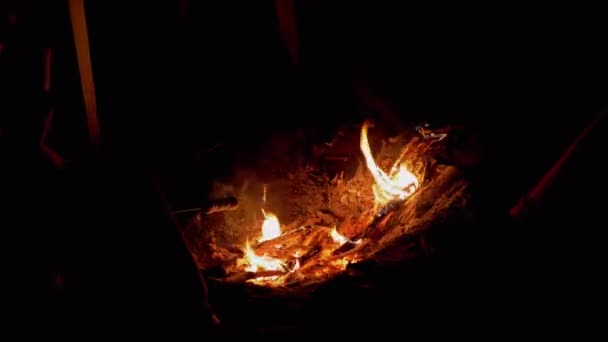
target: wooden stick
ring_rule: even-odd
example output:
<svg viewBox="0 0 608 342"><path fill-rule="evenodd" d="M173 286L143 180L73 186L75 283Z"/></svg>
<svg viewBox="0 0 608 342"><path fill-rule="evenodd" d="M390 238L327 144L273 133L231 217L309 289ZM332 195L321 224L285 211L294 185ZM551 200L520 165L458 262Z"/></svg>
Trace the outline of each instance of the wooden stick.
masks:
<svg viewBox="0 0 608 342"><path fill-rule="evenodd" d="M45 93L49 93L51 88L51 71L52 53L51 48L47 47L43 49L44 62L43 60L44 66L44 72L43 89Z"/></svg>
<svg viewBox="0 0 608 342"><path fill-rule="evenodd" d="M295 8L294 0L275 0L275 8L279 26L281 37L289 53L292 64L298 64L299 60L299 49Z"/></svg>
<svg viewBox="0 0 608 342"><path fill-rule="evenodd" d="M56 151L47 145L47 138L52 127L52 123L54 116L54 111L52 107L50 107L43 128L39 142L39 147L43 153L47 156L55 168L62 168L65 162L62 156ZM43 63L44 70L43 89L47 97L50 96L51 84L52 84L51 79L52 52L51 48L46 47L43 51L44 58Z"/></svg>
<svg viewBox="0 0 608 342"><path fill-rule="evenodd" d="M510 209L509 214L513 217L518 217L529 208L529 206L537 202L542 196L550 185L557 177L560 171L575 151L576 148L583 139L588 136L589 132L596 127L606 114L606 111L602 111L594 117L591 121L576 138L557 161L541 179L529 193L523 196L515 206Z"/></svg>
<svg viewBox="0 0 608 342"><path fill-rule="evenodd" d="M89 42L84 4L84 0L69 0L69 8L75 45L80 75L81 84L87 118L89 137L93 146L97 147L100 143L100 127L97 113L95 91L91 61L90 56Z"/></svg>

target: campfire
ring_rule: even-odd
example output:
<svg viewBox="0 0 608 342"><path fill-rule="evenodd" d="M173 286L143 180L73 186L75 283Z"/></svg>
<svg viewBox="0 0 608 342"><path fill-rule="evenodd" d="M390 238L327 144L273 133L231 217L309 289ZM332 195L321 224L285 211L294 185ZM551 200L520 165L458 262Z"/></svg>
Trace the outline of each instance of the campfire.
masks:
<svg viewBox="0 0 608 342"><path fill-rule="evenodd" d="M458 177L459 172L453 167L439 164L434 157L443 150L444 134L429 134L430 130L419 130L388 139L374 155L368 134L373 127L370 122L364 122L358 133L360 165L354 175L347 180L343 172L333 176L320 170L317 166L292 164L287 171L283 170L282 187L291 189L273 194L272 187L267 184L249 190L249 199L244 191L238 196L241 205L237 211L223 213L221 222L214 222L211 215L198 215L184 234L201 270L216 270L214 277L218 281L276 288L291 288L321 283L340 274L353 264L372 259L401 237L413 234L429 227L431 222L461 201L467 184ZM282 207L283 217L275 210L274 205ZM334 143L324 143L324 148L329 149ZM254 219L247 221L253 215Z"/></svg>

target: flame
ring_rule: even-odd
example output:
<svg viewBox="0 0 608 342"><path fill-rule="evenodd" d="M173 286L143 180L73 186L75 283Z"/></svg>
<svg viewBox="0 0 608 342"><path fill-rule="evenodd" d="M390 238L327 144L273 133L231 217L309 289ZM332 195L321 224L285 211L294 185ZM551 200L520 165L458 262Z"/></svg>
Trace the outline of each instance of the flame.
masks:
<svg viewBox="0 0 608 342"><path fill-rule="evenodd" d="M361 239L354 241L341 234L335 226L329 232L329 237L325 235L322 244L329 242L329 246L317 246L322 248L313 255L316 265L311 265L311 258L303 259L300 250L293 252L293 257L286 256L282 251L292 250L289 244L285 245L277 241L264 244L265 251L274 247L274 252L269 252L259 256L248 240L243 250L244 256L237 261L236 268L255 273L259 276L246 282L267 286L282 286L285 282L294 279L290 275L299 271L319 277L327 276L333 272L345 270L348 265L359 261L360 255L351 252L347 255L332 255L346 244L352 244L359 245L365 241ZM381 209L391 202L397 200L404 200L410 197L418 188L420 182L416 175L408 169L403 159L405 152L396 160L389 172L385 172L376 164L369 145L368 134L369 122L365 122L361 128L360 147L365 159L367 167L373 176L374 182L372 188L374 195L374 210ZM262 209L264 220L261 226L261 236L257 241L262 242L276 239L282 235L281 226L277 216ZM264 184L262 200L264 205L267 201L267 186ZM322 227L324 233L327 234L327 228ZM285 257L278 258L279 254ZM264 272L265 271L279 271L277 272Z"/></svg>
<svg viewBox="0 0 608 342"><path fill-rule="evenodd" d="M377 166L372 155L367 133L370 122L365 122L361 128L360 147L365 159L367 168L369 169L374 179L373 191L375 199L375 205L381 207L396 199L404 200L409 197L415 192L419 185L419 181L415 175L407 169L405 163L398 160L388 174Z"/></svg>
<svg viewBox="0 0 608 342"><path fill-rule="evenodd" d="M283 260L270 257L266 256L260 256L256 254L249 244L249 241L247 241L244 251L244 257L241 262L246 265L245 270L249 272L268 271L277 271L284 270L286 265Z"/></svg>
<svg viewBox="0 0 608 342"><path fill-rule="evenodd" d="M348 238L347 238L338 232L336 228L334 227L331 231L330 235L334 242L341 246L347 242L348 242Z"/></svg>
<svg viewBox="0 0 608 342"><path fill-rule="evenodd" d="M262 208L262 212L265 218L262 227L262 235L259 240L260 242L274 239L280 236L281 232L280 223L276 215L270 213L266 213Z"/></svg>

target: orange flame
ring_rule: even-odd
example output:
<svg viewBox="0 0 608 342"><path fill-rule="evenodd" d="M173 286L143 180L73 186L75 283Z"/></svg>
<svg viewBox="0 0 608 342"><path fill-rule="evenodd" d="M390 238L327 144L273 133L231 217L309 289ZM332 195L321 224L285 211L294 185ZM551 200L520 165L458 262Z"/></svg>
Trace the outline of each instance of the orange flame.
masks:
<svg viewBox="0 0 608 342"><path fill-rule="evenodd" d="M272 213L266 213L262 208L262 212L265 218L262 227L262 235L259 242L266 241L274 239L280 236L281 232L280 223L276 215Z"/></svg>
<svg viewBox="0 0 608 342"><path fill-rule="evenodd" d="M249 272L258 272L259 270L268 271L277 271L284 270L286 266L284 261L280 259L273 258L268 256L260 256L256 254L254 250L250 246L248 240L244 250L244 257L240 262L245 265L245 270Z"/></svg>
<svg viewBox="0 0 608 342"><path fill-rule="evenodd" d="M403 200L409 197L415 192L419 185L419 181L415 175L407 169L405 163L398 160L388 174L378 167L374 160L369 143L367 131L370 123L366 121L361 128L360 147L365 159L367 168L370 170L375 182L373 189L376 207L381 207L396 199Z"/></svg>

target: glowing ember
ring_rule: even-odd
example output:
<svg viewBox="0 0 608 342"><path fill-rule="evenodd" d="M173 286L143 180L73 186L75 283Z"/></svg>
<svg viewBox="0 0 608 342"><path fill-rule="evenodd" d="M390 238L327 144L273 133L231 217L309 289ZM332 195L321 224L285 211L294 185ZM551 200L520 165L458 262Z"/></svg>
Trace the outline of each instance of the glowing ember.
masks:
<svg viewBox="0 0 608 342"><path fill-rule="evenodd" d="M266 213L263 209L262 211L265 217L265 219L262 225L262 235L259 241L261 242L271 240L276 238L280 236L281 232L280 223L276 215L270 213Z"/></svg>
<svg viewBox="0 0 608 342"><path fill-rule="evenodd" d="M368 132L369 122L365 122L361 128L360 147L365 159L367 167L373 176L375 183L373 186L376 208L381 207L396 199L404 200L413 194L420 184L416 176L408 170L404 162L397 160L388 174L376 165L369 144L367 130Z"/></svg>

